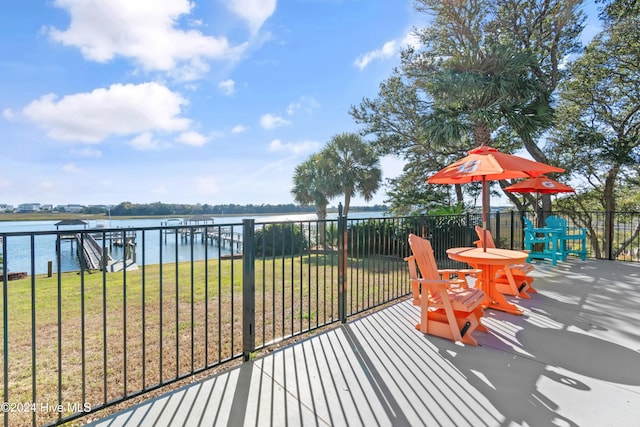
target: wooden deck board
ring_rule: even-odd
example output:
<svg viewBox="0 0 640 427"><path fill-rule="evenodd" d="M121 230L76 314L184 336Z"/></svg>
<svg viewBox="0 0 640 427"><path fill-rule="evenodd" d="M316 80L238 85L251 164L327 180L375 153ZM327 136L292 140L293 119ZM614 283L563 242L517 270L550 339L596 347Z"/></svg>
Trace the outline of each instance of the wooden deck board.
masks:
<svg viewBox="0 0 640 427"><path fill-rule="evenodd" d="M483 321L490 333L477 333L478 347L458 344L437 337L424 335L414 329L420 311L409 299L374 313L270 353L201 381L96 422L93 426L168 425L238 425L380 426L425 425L488 426L529 425L640 426L640 371L629 368L640 363L640 265L603 261L572 261L551 268L548 263L537 265L534 273L539 291L528 299L509 298L526 312L521 317L489 309Z"/></svg>

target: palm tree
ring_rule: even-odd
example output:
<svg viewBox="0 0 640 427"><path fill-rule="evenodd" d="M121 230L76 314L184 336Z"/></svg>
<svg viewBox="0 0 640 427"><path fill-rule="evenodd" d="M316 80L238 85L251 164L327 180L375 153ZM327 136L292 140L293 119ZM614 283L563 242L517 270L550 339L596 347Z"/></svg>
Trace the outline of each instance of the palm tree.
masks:
<svg viewBox="0 0 640 427"><path fill-rule="evenodd" d="M379 188L382 178L382 172L378 156L374 151L358 134L350 133L343 133L334 136L320 153L320 168L327 171L328 185L328 197L336 197L340 195L345 195L343 214L347 216L349 209L351 197L360 195L367 201L371 200L374 194Z"/></svg>
<svg viewBox="0 0 640 427"><path fill-rule="evenodd" d="M307 205L311 204L315 204L318 221L319 246L326 250L327 249L326 234L326 228L327 206L329 202L330 187L327 170L323 165L322 159L319 154L314 154L310 158L299 165L295 168L293 180L294 182L292 193L296 202Z"/></svg>
<svg viewBox="0 0 640 427"><path fill-rule="evenodd" d="M294 184L292 191L295 201L305 205L314 204L316 208L317 214L319 220L325 220L327 215L327 206L329 202L329 194L326 174L324 169L321 166L321 159L318 154L314 154L310 158L299 165L295 168L293 180Z"/></svg>

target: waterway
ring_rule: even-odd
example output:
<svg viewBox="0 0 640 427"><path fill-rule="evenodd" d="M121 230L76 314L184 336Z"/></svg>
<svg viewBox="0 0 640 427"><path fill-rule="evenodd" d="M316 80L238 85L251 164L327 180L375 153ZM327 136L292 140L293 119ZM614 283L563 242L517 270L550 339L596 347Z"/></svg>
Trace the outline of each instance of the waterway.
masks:
<svg viewBox="0 0 640 427"><path fill-rule="evenodd" d="M193 239L183 239L175 230L175 226L182 224L163 218L148 218L150 219L102 220L87 220L87 229L121 230L136 229L136 259L138 263L153 264L217 258L235 253L240 253L243 249L229 245L203 244L198 236ZM80 269L76 243L69 240L61 241L60 254L56 250L57 234L48 232L56 231L57 220L49 221L0 221L0 233L24 233L24 235L7 236L5 240L7 271L12 272L26 272L30 274L42 274L47 273L49 261L53 262L53 270L57 271L58 259L61 272L76 271ZM306 214L292 214L233 217L215 216L213 230L217 227L232 228L234 233L242 233L242 219L253 219L258 223L292 221L316 221L316 214ZM380 218L385 214L381 212L356 212L349 215L349 219ZM111 256L116 259L123 257L123 247L106 244L109 248ZM60 231L84 230L83 226L60 227ZM328 214L328 219L336 219L338 214ZM171 231L161 228L166 225L174 227Z"/></svg>

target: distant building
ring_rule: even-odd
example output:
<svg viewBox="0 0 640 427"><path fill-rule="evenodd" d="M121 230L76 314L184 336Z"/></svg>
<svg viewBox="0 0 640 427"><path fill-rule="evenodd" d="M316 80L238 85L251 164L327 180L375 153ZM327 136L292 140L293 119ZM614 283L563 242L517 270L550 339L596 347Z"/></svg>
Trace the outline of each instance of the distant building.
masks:
<svg viewBox="0 0 640 427"><path fill-rule="evenodd" d="M40 210L43 211L49 211L49 212L53 210L53 205L51 204L44 204L40 206Z"/></svg>
<svg viewBox="0 0 640 427"><path fill-rule="evenodd" d="M67 205L66 206L66 210L67 212L76 213L82 211L85 207L84 205L74 204L69 204Z"/></svg>
<svg viewBox="0 0 640 427"><path fill-rule="evenodd" d="M5 204L0 204L0 212L13 212L14 210L14 209L13 205Z"/></svg>
<svg viewBox="0 0 640 427"><path fill-rule="evenodd" d="M17 213L29 213L36 212L40 211L41 204L39 203L27 203L18 205L16 212Z"/></svg>

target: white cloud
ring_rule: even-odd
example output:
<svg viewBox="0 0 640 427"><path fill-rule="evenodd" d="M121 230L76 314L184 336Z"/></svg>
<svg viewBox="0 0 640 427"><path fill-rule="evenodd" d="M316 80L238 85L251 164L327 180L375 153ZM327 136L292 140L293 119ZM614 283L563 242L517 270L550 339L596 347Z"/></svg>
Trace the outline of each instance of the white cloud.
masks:
<svg viewBox="0 0 640 427"><path fill-rule="evenodd" d="M303 111L310 114L320 105L315 99L316 98L306 96L302 96L298 101L290 103L287 109L287 114L291 116L295 114L300 111Z"/></svg>
<svg viewBox="0 0 640 427"><path fill-rule="evenodd" d="M226 95L232 95L235 91L235 83L233 80L229 79L227 80L222 81L218 84L218 88L222 90Z"/></svg>
<svg viewBox="0 0 640 427"><path fill-rule="evenodd" d="M5 109L4 109L2 113L3 117L7 120L12 120L15 118L15 114L12 109L7 108Z"/></svg>
<svg viewBox="0 0 640 427"><path fill-rule="evenodd" d="M237 125L232 128L231 132L235 134L245 133L248 129L248 128L242 125Z"/></svg>
<svg viewBox="0 0 640 427"><path fill-rule="evenodd" d="M409 46L410 47L417 48L421 46L420 38L419 37L414 31L410 31L410 32L406 34L402 40L400 42L400 48Z"/></svg>
<svg viewBox="0 0 640 427"><path fill-rule="evenodd" d="M169 71L186 66L189 72L180 74L184 78L195 78L208 69L204 64L203 59L234 59L239 57L247 47L247 43L234 47L230 46L226 38L207 36L196 30L184 30L177 28L179 19L190 13L194 3L188 0L91 0L55 0L55 5L68 11L70 15L70 24L66 30L51 28L47 29L51 39L68 46L78 47L86 59L99 62L107 62L118 56L132 59L144 69L152 71Z"/></svg>
<svg viewBox="0 0 640 427"><path fill-rule="evenodd" d="M181 107L188 103L182 96L157 83L152 82L136 85L114 84L107 89L101 88L88 93L69 95L57 100L54 94L46 95L31 103L23 109L23 114L29 119L45 129L51 138L63 141L79 141L89 143L98 143L110 136L136 134L149 131L186 131L190 124L190 120L180 116Z"/></svg>
<svg viewBox="0 0 640 427"><path fill-rule="evenodd" d="M250 29L252 34L256 34L265 22L275 11L277 3L277 0L227 0L227 4L230 10L242 18L247 24Z"/></svg>
<svg viewBox="0 0 640 427"><path fill-rule="evenodd" d="M319 147L319 143L314 141L304 141L297 143L282 143L282 141L278 139L274 139L269 145L269 151L278 152L283 152L281 151L289 152L293 154L299 154L307 152L311 152L315 150Z"/></svg>
<svg viewBox="0 0 640 427"><path fill-rule="evenodd" d="M397 42L394 40L387 42L379 49L371 51L359 56L355 61L355 65L362 70L368 66L371 62L377 59L384 59L392 57L396 54L397 50Z"/></svg>
<svg viewBox="0 0 640 427"><path fill-rule="evenodd" d="M290 124L291 122L280 117L269 113L264 115L260 119L260 123L263 128L268 130L272 130L276 128L281 126Z"/></svg>
<svg viewBox="0 0 640 427"><path fill-rule="evenodd" d="M409 46L416 47L420 45L419 37L412 31L409 31L402 39L389 41L383 44L381 48L371 51L361 55L355 60L354 64L361 70L367 67L372 61L377 60L388 59L396 56L401 48Z"/></svg>
<svg viewBox="0 0 640 427"><path fill-rule="evenodd" d="M197 132L191 131L187 131L189 132L184 132L179 135L176 139L176 141L182 144L196 147L200 147L205 145L208 141L207 137Z"/></svg>
<svg viewBox="0 0 640 427"><path fill-rule="evenodd" d="M157 150L166 148L170 145L154 138L153 132L146 132L137 136L130 141L130 145L135 149L141 151Z"/></svg>

